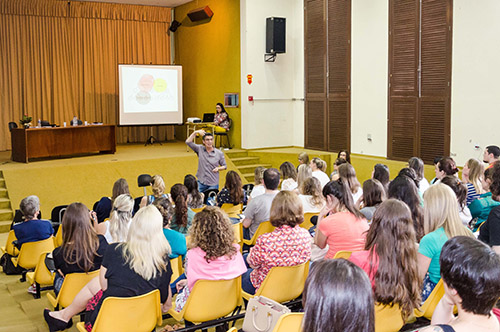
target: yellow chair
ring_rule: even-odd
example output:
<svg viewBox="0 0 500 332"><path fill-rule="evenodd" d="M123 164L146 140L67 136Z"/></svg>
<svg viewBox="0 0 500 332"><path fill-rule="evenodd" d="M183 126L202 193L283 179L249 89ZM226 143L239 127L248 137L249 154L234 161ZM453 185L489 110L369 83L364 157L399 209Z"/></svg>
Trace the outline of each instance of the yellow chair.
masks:
<svg viewBox="0 0 500 332"><path fill-rule="evenodd" d="M276 332L301 332L302 330L302 322L304 315L304 313L289 313L281 316L278 320L273 330L271 331Z"/></svg>
<svg viewBox="0 0 500 332"><path fill-rule="evenodd" d="M343 258L347 260L349 259L352 253L351 251L339 251L335 254L334 259Z"/></svg>
<svg viewBox="0 0 500 332"><path fill-rule="evenodd" d="M221 207L222 210L231 218L239 218L238 214L241 214L242 212L243 204L234 205L232 204L224 203Z"/></svg>
<svg viewBox="0 0 500 332"><path fill-rule="evenodd" d="M399 305L393 305L392 307L389 305L375 304L375 332L395 332L399 331L405 323L405 321L402 316L401 310Z"/></svg>
<svg viewBox="0 0 500 332"><path fill-rule="evenodd" d="M300 227L310 230L309 229L314 226L311 222L311 218L314 216L318 216L320 214L318 213L305 213L304 216L304 220L300 225Z"/></svg>
<svg viewBox="0 0 500 332"><path fill-rule="evenodd" d="M60 308L63 308L69 306L78 292L91 280L99 275L99 270L98 270L87 273L70 273L65 276L64 280L57 298L51 293L47 293L47 297L52 306L57 310Z"/></svg>
<svg viewBox="0 0 500 332"><path fill-rule="evenodd" d="M297 298L302 294L307 276L309 272L309 261L295 266L273 267L268 274L254 295L242 291L242 296L247 300L255 296L263 296L280 303L290 301Z"/></svg>
<svg viewBox="0 0 500 332"><path fill-rule="evenodd" d="M175 281L183 272L184 274L183 267L182 256L178 256L178 257L171 259L170 260L171 267L172 271L171 282Z"/></svg>
<svg viewBox="0 0 500 332"><path fill-rule="evenodd" d="M19 252L19 251L13 244L13 242L17 240L14 230L10 230L8 234L7 240L5 246L1 247L1 249L3 253L7 253L11 256L15 257L18 256Z"/></svg>
<svg viewBox="0 0 500 332"><path fill-rule="evenodd" d="M242 305L241 296L241 276L230 280L198 280L195 284L181 312L177 312L173 307L168 312L175 320L180 321L184 319L194 323L206 322L227 316L233 312L237 307Z"/></svg>
<svg viewBox="0 0 500 332"><path fill-rule="evenodd" d="M242 249L243 242L242 223L240 222L232 225L235 237L235 241L239 246L240 244L240 252Z"/></svg>
<svg viewBox="0 0 500 332"><path fill-rule="evenodd" d="M52 252L54 248L54 241L52 236L44 240L32 242L29 242L22 244L18 257L12 257L11 259L14 266L19 266L26 270L34 269L36 267L41 254L44 252ZM26 271L22 275L21 280L22 282L26 281Z"/></svg>
<svg viewBox="0 0 500 332"><path fill-rule="evenodd" d="M131 332L147 332L154 331L156 326L161 326L162 322L162 316L160 300L160 294L159 290L155 290L141 296L118 298L120 297L109 297L104 300L92 329L93 332L106 332L110 331ZM87 332L83 322L80 322L76 325L79 332Z"/></svg>
<svg viewBox="0 0 500 332"><path fill-rule="evenodd" d="M444 289L443 281L441 279L435 287L429 296L423 304L420 309L414 309L414 313L416 317L424 317L431 320L434 311L437 305L441 299L444 295L445 290Z"/></svg>
<svg viewBox="0 0 500 332"><path fill-rule="evenodd" d="M46 290L49 288L41 289L41 285L49 286L51 289L54 281L54 273L48 270L45 261L46 256L51 252L43 252L40 256L34 272L29 272L25 275L27 279L30 284L36 284L36 294L33 295L36 299L40 298L40 290Z"/></svg>
<svg viewBox="0 0 500 332"><path fill-rule="evenodd" d="M206 206L207 205L203 205L203 206L199 208L195 208L191 209L193 212L197 213L203 210Z"/></svg>
<svg viewBox="0 0 500 332"><path fill-rule="evenodd" d="M54 245L55 247L59 247L61 246L63 241L62 232L62 225L60 225L56 234L54 238Z"/></svg>
<svg viewBox="0 0 500 332"><path fill-rule="evenodd" d="M271 221L267 221L260 223L260 224L253 236L250 240L244 239L243 238L243 243L247 245L251 246L255 245L257 239L260 235L274 231L275 227L269 222Z"/></svg>

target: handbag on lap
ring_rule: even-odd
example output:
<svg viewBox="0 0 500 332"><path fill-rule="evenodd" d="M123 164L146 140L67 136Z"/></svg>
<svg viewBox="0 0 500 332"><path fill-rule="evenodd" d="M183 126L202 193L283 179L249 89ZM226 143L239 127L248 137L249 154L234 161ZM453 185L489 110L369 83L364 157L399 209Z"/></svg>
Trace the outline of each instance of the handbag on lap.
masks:
<svg viewBox="0 0 500 332"><path fill-rule="evenodd" d="M262 296L258 296L250 299L246 307L246 311L242 328L243 332L271 332L274 328L280 316L291 312L291 310L285 306L277 302Z"/></svg>

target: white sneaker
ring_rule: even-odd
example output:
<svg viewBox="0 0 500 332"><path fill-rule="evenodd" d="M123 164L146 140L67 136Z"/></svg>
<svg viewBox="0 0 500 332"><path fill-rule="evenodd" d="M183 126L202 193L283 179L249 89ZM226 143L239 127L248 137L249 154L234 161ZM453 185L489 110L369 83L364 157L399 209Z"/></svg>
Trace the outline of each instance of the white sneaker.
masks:
<svg viewBox="0 0 500 332"><path fill-rule="evenodd" d="M36 294L36 286L37 285L34 284L30 285L27 291L28 293L32 294Z"/></svg>

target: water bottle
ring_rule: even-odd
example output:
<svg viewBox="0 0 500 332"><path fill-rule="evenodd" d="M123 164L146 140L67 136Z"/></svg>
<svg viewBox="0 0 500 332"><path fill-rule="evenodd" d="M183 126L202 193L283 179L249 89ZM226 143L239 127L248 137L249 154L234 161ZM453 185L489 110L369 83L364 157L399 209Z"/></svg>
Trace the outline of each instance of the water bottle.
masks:
<svg viewBox="0 0 500 332"><path fill-rule="evenodd" d="M38 128L39 128L43 127L41 125L41 119L38 119Z"/></svg>
<svg viewBox="0 0 500 332"><path fill-rule="evenodd" d="M78 124L78 120L76 116L75 115L72 121L72 125L74 126L77 126Z"/></svg>

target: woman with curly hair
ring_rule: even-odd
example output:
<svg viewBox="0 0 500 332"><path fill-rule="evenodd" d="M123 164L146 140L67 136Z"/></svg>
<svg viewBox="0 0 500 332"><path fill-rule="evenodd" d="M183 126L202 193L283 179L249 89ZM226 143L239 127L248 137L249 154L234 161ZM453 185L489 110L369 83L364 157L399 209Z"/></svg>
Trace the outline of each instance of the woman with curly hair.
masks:
<svg viewBox="0 0 500 332"><path fill-rule="evenodd" d="M163 177L160 175L154 175L151 180L151 184L153 193L153 195L144 196L141 201L140 206L140 207L144 207L145 206L153 203L155 199L162 197L164 197L168 198L168 196L165 192L165 185Z"/></svg>
<svg viewBox="0 0 500 332"><path fill-rule="evenodd" d="M170 194L175 208L175 212L172 218L171 223L171 229L175 230L183 234L187 234L188 230L191 225L192 220L195 214L195 212L187 206L188 191L186 187L182 184L178 183L171 187Z"/></svg>
<svg viewBox="0 0 500 332"><path fill-rule="evenodd" d="M217 195L217 204L220 208L224 204L230 204L237 205L242 203L244 206L247 202L247 196L245 192L242 187L242 182L240 177L237 172L233 171L229 171L226 175L226 179L224 187Z"/></svg>
<svg viewBox="0 0 500 332"><path fill-rule="evenodd" d="M176 287L180 291L176 299L176 303L175 310L181 311L186 302L190 292L195 284L197 280L229 280L238 277L246 271L246 267L242 256L239 250L239 245L234 243L234 233L231 223L226 215L217 207L206 206L206 208L195 215L192 225L189 231L190 240L186 257L186 261L185 274L187 278L177 282Z"/></svg>
<svg viewBox="0 0 500 332"><path fill-rule="evenodd" d="M367 235L364 251L353 252L349 260L363 269L369 276L373 286L375 302L384 305L396 304L401 308L403 320L406 320L420 304L420 298L421 282L418 277L418 269L417 258L418 248L410 210L406 204L396 199L389 199L380 205L373 216L373 220Z"/></svg>
<svg viewBox="0 0 500 332"><path fill-rule="evenodd" d="M272 202L270 213L270 222L276 228L273 232L264 234L258 237L255 246L251 248L246 260L247 263L250 268L242 277L242 289L249 294L254 294L262 283L272 267L281 266L292 266L301 264L307 262L311 256L311 236L307 230L298 225L304 221L302 205L300 200L295 192L289 191L281 191L276 196Z"/></svg>

